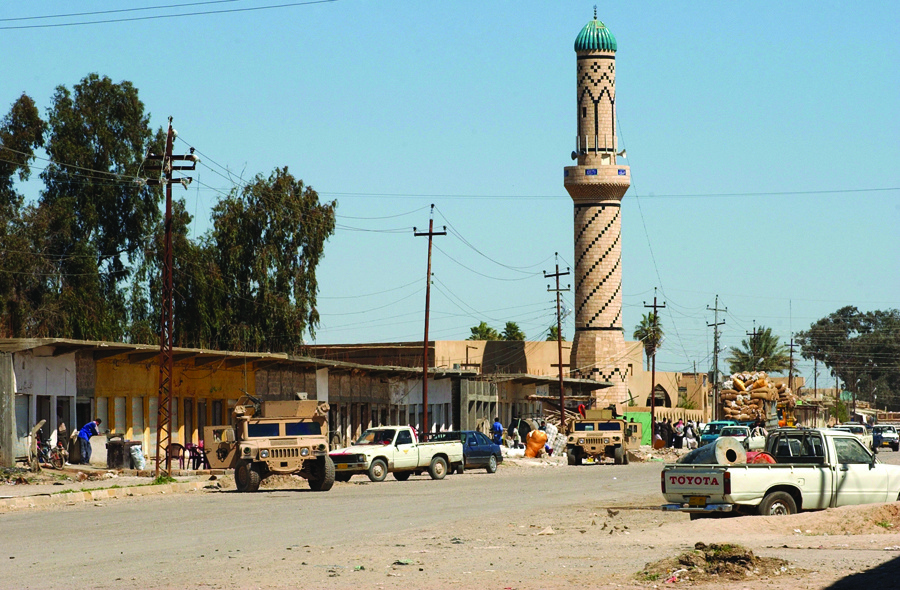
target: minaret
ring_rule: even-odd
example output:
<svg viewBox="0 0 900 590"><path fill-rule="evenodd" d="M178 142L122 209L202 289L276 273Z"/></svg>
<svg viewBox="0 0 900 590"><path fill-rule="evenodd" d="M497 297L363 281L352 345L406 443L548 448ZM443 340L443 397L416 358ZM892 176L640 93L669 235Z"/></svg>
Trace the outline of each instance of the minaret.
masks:
<svg viewBox="0 0 900 590"><path fill-rule="evenodd" d="M616 39L604 24L596 19L596 7L594 17L581 31L575 41L577 60L577 135L572 159L578 164L564 168L564 185L574 202L575 310L575 331L569 370L583 377L612 382L614 387L597 391L598 407L628 399L625 345L622 322L621 265L621 200L631 184L629 167L617 164L615 68Z"/></svg>

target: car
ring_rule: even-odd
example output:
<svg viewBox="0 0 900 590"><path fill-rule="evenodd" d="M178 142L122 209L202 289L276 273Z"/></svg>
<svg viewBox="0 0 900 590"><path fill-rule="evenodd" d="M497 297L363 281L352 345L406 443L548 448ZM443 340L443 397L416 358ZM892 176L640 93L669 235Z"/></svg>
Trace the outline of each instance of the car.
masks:
<svg viewBox="0 0 900 590"><path fill-rule="evenodd" d="M722 429L727 426L735 426L739 424L732 420L718 420L707 423L701 432L700 446L703 446L712 442L719 438Z"/></svg>
<svg viewBox="0 0 900 590"><path fill-rule="evenodd" d="M880 446L885 446L889 447L894 451L900 451L900 435L894 425L875 425L873 428L873 440L880 435Z"/></svg>
<svg viewBox="0 0 900 590"><path fill-rule="evenodd" d="M457 440L463 443L464 469L483 468L489 473L495 473L499 464L502 463L502 455L500 447L484 434L478 431L447 431L429 434L429 440L434 441L444 441Z"/></svg>
<svg viewBox="0 0 900 590"><path fill-rule="evenodd" d="M719 437L731 437L743 445L748 437L750 436L750 428L746 426L726 426L722 428Z"/></svg>

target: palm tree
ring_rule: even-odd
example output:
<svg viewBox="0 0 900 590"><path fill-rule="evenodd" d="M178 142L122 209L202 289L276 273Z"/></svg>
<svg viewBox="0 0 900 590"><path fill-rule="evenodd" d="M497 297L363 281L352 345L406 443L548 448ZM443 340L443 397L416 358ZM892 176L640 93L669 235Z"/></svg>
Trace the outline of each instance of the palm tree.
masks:
<svg viewBox="0 0 900 590"><path fill-rule="evenodd" d="M643 315L641 321L633 333L633 337L643 342L647 363L647 369L650 370L650 361L654 357L657 350L660 346L664 336L664 334L658 314L654 312L649 312Z"/></svg>
<svg viewBox="0 0 900 590"><path fill-rule="evenodd" d="M477 326L470 328L471 334L467 340L488 340L493 341L501 339L497 331L493 328L487 325L486 322L482 322Z"/></svg>
<svg viewBox="0 0 900 590"><path fill-rule="evenodd" d="M743 340L741 344L742 348L730 347L729 352L730 356L725 360L728 361L730 373L764 371L774 373L783 372L789 369L790 365L788 347L780 343L778 337L772 334L771 328L760 326L747 340Z"/></svg>
<svg viewBox="0 0 900 590"><path fill-rule="evenodd" d="M549 328L547 332L546 341L550 341L565 340L565 336L564 333L560 339L558 336L558 328L557 324L552 324Z"/></svg>
<svg viewBox="0 0 900 590"><path fill-rule="evenodd" d="M523 341L527 338L515 322L507 322L502 333L502 339L508 341Z"/></svg>

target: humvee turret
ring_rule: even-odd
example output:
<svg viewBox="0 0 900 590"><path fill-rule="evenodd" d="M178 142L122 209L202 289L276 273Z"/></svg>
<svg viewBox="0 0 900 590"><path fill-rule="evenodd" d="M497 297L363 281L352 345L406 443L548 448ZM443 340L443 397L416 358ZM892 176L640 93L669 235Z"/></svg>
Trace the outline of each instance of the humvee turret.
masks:
<svg viewBox="0 0 900 590"><path fill-rule="evenodd" d="M300 399L293 401L262 401L246 393L234 408L232 426L208 426L204 428L205 453L211 468L233 469L237 490L243 492L257 491L261 482L269 476L295 474L307 479L312 490L329 491L335 480L334 464L328 454L327 429L327 415L329 408L327 403Z"/></svg>
<svg viewBox="0 0 900 590"><path fill-rule="evenodd" d="M581 465L585 458L599 459L604 457L614 459L615 464L628 464L627 450L640 448L642 433L641 424L614 418L610 409L586 410L584 417L571 422L567 442L567 460L569 465Z"/></svg>

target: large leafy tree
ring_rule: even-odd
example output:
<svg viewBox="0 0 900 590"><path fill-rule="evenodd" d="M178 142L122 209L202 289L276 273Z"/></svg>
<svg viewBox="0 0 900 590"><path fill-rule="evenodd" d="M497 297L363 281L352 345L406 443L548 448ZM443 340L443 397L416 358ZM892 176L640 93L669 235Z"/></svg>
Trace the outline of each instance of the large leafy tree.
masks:
<svg viewBox="0 0 900 590"><path fill-rule="evenodd" d="M55 335L88 339L118 339L124 335L128 320L125 287L160 216L159 205L160 192L135 181L152 137L147 116L137 90L130 82L115 83L108 77L90 74L70 90L64 86L57 87L48 112L48 132L45 147L51 162L41 175L45 186L38 204L49 216L50 237L46 250L57 262L57 275L52 294L60 313L52 329Z"/></svg>
<svg viewBox="0 0 900 590"><path fill-rule="evenodd" d="M320 203L317 192L293 176L285 166L274 171L268 178L258 175L242 189L234 192L215 206L212 213L213 227L205 245L213 250L211 255L200 260L213 265L222 292L208 291L209 297L222 299L209 310L219 308L223 315L214 318L210 336L222 346L236 350L295 351L303 344L305 332L314 337L319 318L316 306L317 285L316 268L324 253L324 243L334 230L336 202ZM197 289L210 289L214 284L197 282Z"/></svg>
<svg viewBox="0 0 900 590"><path fill-rule="evenodd" d="M553 324L548 328L547 333L545 340L548 341L556 341L561 339L565 341L565 335L563 334L562 338L559 338L559 333L557 324Z"/></svg>
<svg viewBox="0 0 900 590"><path fill-rule="evenodd" d="M524 333L515 322L506 322L502 335L502 339L508 341L524 341L526 337Z"/></svg>
<svg viewBox="0 0 900 590"><path fill-rule="evenodd" d="M47 271L45 259L31 255L33 251L32 242L45 234L31 232L23 219L23 214L31 215L31 211L22 211L24 198L15 187L16 180L25 181L31 176L30 163L34 158L34 150L43 145L46 126L32 98L23 93L12 105L9 112L0 122L0 336L23 336L29 333L28 327L33 317L33 299L40 299L41 283L40 276Z"/></svg>
<svg viewBox="0 0 900 590"><path fill-rule="evenodd" d="M501 340L501 336L495 329L491 327L485 322L480 322L480 325L470 328L471 335L466 340L481 340L492 341Z"/></svg>
<svg viewBox="0 0 900 590"><path fill-rule="evenodd" d="M650 363L660 346L664 337L664 333L658 313L652 312L648 312L642 316L640 323L636 327L633 333L633 337L643 342L648 371L650 368Z"/></svg>
<svg viewBox="0 0 900 590"><path fill-rule="evenodd" d="M897 395L900 389L900 310L894 309L880 311L862 312L853 306L846 306L812 324L809 329L796 335L801 348L801 355L807 359L816 359L824 364L851 390L862 398L873 402L876 395L879 407L884 404L896 410L900 405Z"/></svg>
<svg viewBox="0 0 900 590"><path fill-rule="evenodd" d="M730 373L763 371L777 373L789 370L790 366L789 352L787 347L780 342L778 337L772 334L772 329L761 326L747 339L742 341L741 348L733 347L729 348L729 355L726 359L729 365Z"/></svg>

